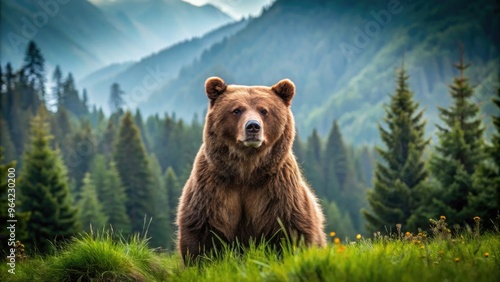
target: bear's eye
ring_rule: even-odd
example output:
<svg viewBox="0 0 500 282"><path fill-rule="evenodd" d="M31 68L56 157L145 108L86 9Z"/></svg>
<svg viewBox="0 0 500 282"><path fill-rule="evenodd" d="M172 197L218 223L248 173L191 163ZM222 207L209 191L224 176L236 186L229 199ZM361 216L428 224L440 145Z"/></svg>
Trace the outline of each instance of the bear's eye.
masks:
<svg viewBox="0 0 500 282"><path fill-rule="evenodd" d="M236 115L240 115L241 114L241 110L240 109L237 109L233 110L233 113Z"/></svg>
<svg viewBox="0 0 500 282"><path fill-rule="evenodd" d="M263 115L267 115L268 113L268 111L264 109L259 112Z"/></svg>

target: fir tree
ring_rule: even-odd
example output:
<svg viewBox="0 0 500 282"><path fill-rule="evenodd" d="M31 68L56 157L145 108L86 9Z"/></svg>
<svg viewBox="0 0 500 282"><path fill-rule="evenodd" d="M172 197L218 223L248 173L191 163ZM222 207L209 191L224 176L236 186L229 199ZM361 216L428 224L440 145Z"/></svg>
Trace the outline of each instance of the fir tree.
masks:
<svg viewBox="0 0 500 282"><path fill-rule="evenodd" d="M102 230L107 224L108 218L103 212L103 208L97 197L96 188L94 184L90 173L86 173L83 180L83 186L81 190L80 199L78 203L80 221L83 225L83 229L87 232L98 230Z"/></svg>
<svg viewBox="0 0 500 282"><path fill-rule="evenodd" d="M19 189L22 193L23 204L22 210L32 212L27 226L28 236L28 244L43 253L49 251L51 247L51 241L55 239L66 238L74 234L80 229L77 213L70 198L66 175L66 170L58 153L49 147L49 142L51 138L46 120L46 109L41 107L38 114L33 120L31 126L31 147L26 151L24 166L21 175L21 180L19 184Z"/></svg>
<svg viewBox="0 0 500 282"><path fill-rule="evenodd" d="M3 93L4 93L5 86L5 82L4 78L3 69L1 65L0 66L0 94ZM0 105L0 112L3 112L1 108L3 105L4 104Z"/></svg>
<svg viewBox="0 0 500 282"><path fill-rule="evenodd" d="M147 152L150 148L148 143L148 139L146 136L146 132L144 128L144 125L142 115L139 109L137 109L134 117L134 121L140 132L142 141L143 142Z"/></svg>
<svg viewBox="0 0 500 282"><path fill-rule="evenodd" d="M22 241L23 243L27 236L27 222L30 216L29 212L21 212L17 211L22 204L22 202L7 195L15 195L16 191L17 180L15 170L12 173L11 169L15 169L16 163L13 161L5 165L3 163L3 148L0 146L0 175L2 176L0 179L0 196L2 200L0 203L0 219L4 224L8 224L8 220L17 220L15 232L16 240ZM10 237L10 230L4 227L0 229L0 243L2 247L2 250L10 249L9 239ZM13 209L16 213L9 213L9 204L13 204L17 205ZM2 255L7 255L6 253L2 253ZM13 177L9 177L10 173Z"/></svg>
<svg viewBox="0 0 500 282"><path fill-rule="evenodd" d="M304 170L308 180L311 184L312 188L317 192L319 197L326 197L326 192L324 189L323 177L322 172L320 167L322 158L322 151L321 142L320 138L316 129L314 129L311 135L307 141L306 152L306 156L303 165Z"/></svg>
<svg viewBox="0 0 500 282"><path fill-rule="evenodd" d="M70 173L70 177L74 179L76 184L77 189L77 193L79 193L85 173L89 171L91 162L95 154L96 149L94 144L95 142L91 126L89 120L84 120L79 131L75 133L71 141L71 149L75 150L71 152L74 156L72 163L67 165L71 168Z"/></svg>
<svg viewBox="0 0 500 282"><path fill-rule="evenodd" d="M326 196L329 200L333 200L337 194L338 196L345 186L349 171L346 149L339 129L337 121L334 121L327 140L323 162L325 190Z"/></svg>
<svg viewBox="0 0 500 282"><path fill-rule="evenodd" d="M176 217L178 204L179 204L179 200L182 192L182 187L175 172L172 167L168 167L164 174L164 181L165 189L167 193L167 197L166 198L168 203L169 213L170 220L169 221L171 226L171 230L174 230L175 226Z"/></svg>
<svg viewBox="0 0 500 282"><path fill-rule="evenodd" d="M124 91L123 91L118 83L113 83L111 86L111 90L110 94L109 101L108 101L111 112L113 113L125 106L125 102L122 97L124 93Z"/></svg>
<svg viewBox="0 0 500 282"><path fill-rule="evenodd" d="M151 223L150 232L151 239L150 244L154 247L161 247L165 248L170 247L170 242L169 238L173 235L172 233L169 214L170 212L167 193L160 164L154 154L149 157L150 170L152 173L153 179L151 188L154 194L154 204L153 219Z"/></svg>
<svg viewBox="0 0 500 282"><path fill-rule="evenodd" d="M8 162L13 161L16 159L17 155L16 149L11 137L9 128L7 122L5 122L3 118L0 116L0 132L2 133L0 136L0 146L2 146L4 150L4 159Z"/></svg>
<svg viewBox="0 0 500 282"><path fill-rule="evenodd" d="M297 131L296 132L293 145L292 144L292 149L295 156L298 162L298 163L302 163L304 161L305 155L305 154L302 142L300 139L300 137Z"/></svg>
<svg viewBox="0 0 500 282"><path fill-rule="evenodd" d="M438 197L434 200L435 214L445 214L449 222L461 224L468 219L468 213L466 209L469 203L468 196L473 190L473 176L479 163L483 160L483 136L484 129L481 121L478 117L479 107L471 101L474 91L469 83L468 78L464 76L464 71L470 66L463 63L463 50L461 49L460 63L455 65L459 72L459 76L454 78L453 83L450 87L450 94L454 104L449 108L439 108L440 114L440 119L444 122L444 126L438 126L439 131L438 135L439 143L436 148L436 153L432 156L430 165L433 174L441 184L437 193Z"/></svg>
<svg viewBox="0 0 500 282"><path fill-rule="evenodd" d="M125 236L131 234L131 223L127 213L126 207L127 197L125 193L124 186L121 180L115 162L110 162L104 185L102 188L102 201L104 214L108 216L108 221L111 227L116 231Z"/></svg>
<svg viewBox="0 0 500 282"><path fill-rule="evenodd" d="M57 124L57 128L55 128L55 137L57 146L63 149L63 153L68 146L69 141L70 143L70 138L73 134L72 126L70 120L69 114L65 107L62 105L58 107L55 117Z"/></svg>
<svg viewBox="0 0 500 282"><path fill-rule="evenodd" d="M368 192L368 201L373 211L362 210L367 222L367 228L371 231L380 231L386 226L393 226L397 224L406 224L412 214L419 204L418 190L427 176L422 158L422 154L429 141L424 139L424 132L425 122L422 121L423 111L418 111L419 105L414 101L413 94L410 90L407 82L409 78L403 66L397 73L397 85L395 93L391 98L390 104L386 109L386 116L384 120L387 125L387 129L381 126L379 128L382 140L386 148L376 148L384 162L377 162L374 183L374 189Z"/></svg>
<svg viewBox="0 0 500 282"><path fill-rule="evenodd" d="M97 196L100 203L103 203L103 196L106 185L108 169L107 162L105 156L101 154L96 154L92 160L90 166L90 173L92 177L92 181L96 189Z"/></svg>
<svg viewBox="0 0 500 282"><path fill-rule="evenodd" d="M43 101L45 97L45 72L44 68L45 60L40 50L34 41L29 41L27 49L25 55L23 69L23 76L28 84Z"/></svg>
<svg viewBox="0 0 500 282"><path fill-rule="evenodd" d="M126 206L128 215L130 219L132 228L132 232L142 232L145 225L145 218L149 223L149 219L153 214L153 209L152 204L154 200L154 196L151 190L152 177L149 169L148 158L143 143L141 142L140 133L137 127L134 123L130 112L126 112L122 119L114 149L114 157L120 177L123 183L127 197L127 201Z"/></svg>
<svg viewBox="0 0 500 282"><path fill-rule="evenodd" d="M82 116L88 113L88 109L83 106L83 102L80 99L79 95L73 76L70 72L63 84L63 104L66 109L78 117Z"/></svg>
<svg viewBox="0 0 500 282"><path fill-rule="evenodd" d="M63 77L61 69L60 69L59 65L57 65L53 73L52 77L54 85L52 89L52 94L53 96L56 100L58 107L60 107L64 105L64 101L63 82Z"/></svg>
<svg viewBox="0 0 500 282"><path fill-rule="evenodd" d="M82 104L81 102L82 108L82 112L87 113L88 113L88 94L86 89L84 88L82 92Z"/></svg>
<svg viewBox="0 0 500 282"><path fill-rule="evenodd" d="M355 236L356 232L353 226L353 223L349 213L345 212L343 215L335 201L325 203L327 204L325 208L326 223L325 226L327 234L331 232L335 232L337 237L342 238L351 237Z"/></svg>
<svg viewBox="0 0 500 282"><path fill-rule="evenodd" d="M493 145L491 150L492 152L491 156L496 167L496 175L495 173L496 185L493 186L496 187L496 193L497 209L500 209L500 114L496 115L498 116L493 116L493 123L496 129L496 133L492 136L492 143ZM497 89L497 98L492 100L500 112L500 85Z"/></svg>
<svg viewBox="0 0 500 282"><path fill-rule="evenodd" d="M369 186L372 186L373 174L375 161L372 152L368 147L364 146L361 151L360 161L361 163L363 175L364 181L365 179L365 184Z"/></svg>
<svg viewBox="0 0 500 282"><path fill-rule="evenodd" d="M7 63L5 70L4 79L4 89L2 89L3 93L1 103L2 103L1 107L1 111L4 117L7 121L10 128L12 125L13 121L10 121L11 117L11 112L14 106L14 85L15 75L12 68L11 64Z"/></svg>
<svg viewBox="0 0 500 282"><path fill-rule="evenodd" d="M500 115L496 116L492 116L494 126L496 130L492 137L492 142L491 146L485 146L485 154L487 157L485 161L480 162L472 178L472 190L468 195L468 205L464 210L464 214L468 219L478 216L484 219L483 225L489 227L494 227L490 224L500 215ZM500 109L500 86L497 90L497 99L492 99L494 104Z"/></svg>
<svg viewBox="0 0 500 282"><path fill-rule="evenodd" d="M98 145L98 151L105 156L108 161L112 158L111 157L114 141L115 141L116 131L115 125L112 119L110 118L106 124L106 128L103 135L102 140Z"/></svg>

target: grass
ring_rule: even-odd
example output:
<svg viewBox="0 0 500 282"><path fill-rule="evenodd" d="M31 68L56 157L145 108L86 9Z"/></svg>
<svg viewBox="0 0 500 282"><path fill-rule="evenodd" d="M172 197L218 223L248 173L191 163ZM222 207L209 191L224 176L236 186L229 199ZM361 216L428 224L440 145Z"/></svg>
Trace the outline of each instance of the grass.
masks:
<svg viewBox="0 0 500 282"><path fill-rule="evenodd" d="M425 234L400 233L392 236L384 236L377 234L371 239L360 238L352 242L336 240L332 237L332 242L325 248L309 248L288 244L281 256L263 244L250 246L242 254L234 248L226 247L217 258L205 257L199 266L184 267L178 254L159 254L148 248L146 240L137 236L126 242L122 240L115 240L107 233L96 235L87 234L74 239L61 248L54 255L32 257L16 262L16 275L8 273L8 265L3 263L0 269L0 281L253 281L496 281L500 275L500 234L497 230L480 234L479 227L468 229L452 237L443 220L437 220L431 239Z"/></svg>

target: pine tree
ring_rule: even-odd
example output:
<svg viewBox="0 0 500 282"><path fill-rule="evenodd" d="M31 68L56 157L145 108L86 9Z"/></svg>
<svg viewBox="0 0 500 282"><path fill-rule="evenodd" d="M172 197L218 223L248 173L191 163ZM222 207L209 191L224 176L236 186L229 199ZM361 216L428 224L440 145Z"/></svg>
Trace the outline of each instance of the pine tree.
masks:
<svg viewBox="0 0 500 282"><path fill-rule="evenodd" d="M175 230L175 224L177 212L177 209L182 191L182 187L172 167L168 167L164 174L164 181L165 189L167 193L167 197L166 197L168 204L171 230Z"/></svg>
<svg viewBox="0 0 500 282"><path fill-rule="evenodd" d="M0 146L2 146L4 150L4 159L8 162L13 161L16 159L17 155L16 148L12 140L10 132L10 128L8 126L7 122L5 122L3 118L0 116L0 132L2 133L0 136Z"/></svg>
<svg viewBox="0 0 500 282"><path fill-rule="evenodd" d="M298 163L302 163L304 161L305 155L305 154L302 142L300 138L300 136L296 130L296 133L292 147L293 152L296 158Z"/></svg>
<svg viewBox="0 0 500 282"><path fill-rule="evenodd" d="M449 109L439 107L440 119L444 122L444 126L438 126L439 131L438 135L439 143L436 148L436 153L432 156L430 165L433 174L441 184L434 202L437 214L443 214L447 216L447 220L452 223L462 224L468 217L466 208L469 204L468 196L472 191L473 176L479 163L483 160L483 135L484 129L478 115L479 107L471 101L474 91L469 83L468 78L464 76L464 71L470 66L463 63L463 52L461 48L460 63L454 66L459 70L459 76L454 78L453 83L450 87L450 94L453 100L453 104Z"/></svg>
<svg viewBox="0 0 500 282"><path fill-rule="evenodd" d="M50 241L55 239L66 238L74 234L80 229L77 213L70 198L66 175L66 170L57 151L52 150L49 146L49 142L52 137L49 133L48 123L46 121L47 110L42 106L33 120L31 126L31 145L25 154L25 160L19 185L23 201L22 209L31 213L27 228L28 234L28 244L43 253L49 251L51 247Z"/></svg>
<svg viewBox="0 0 500 282"><path fill-rule="evenodd" d="M59 66L60 65L57 65L53 73L52 77L54 85L52 89L52 94L55 99L56 99L58 107L63 106L64 104L63 80L62 72Z"/></svg>
<svg viewBox="0 0 500 282"><path fill-rule="evenodd" d="M43 101L45 97L45 73L44 66L45 60L40 50L34 41L29 41L27 49L25 55L23 69L23 74L25 79L28 84Z"/></svg>
<svg viewBox="0 0 500 282"><path fill-rule="evenodd" d="M11 121L11 113L14 106L14 85L15 75L12 68L11 64L7 63L4 76L4 84L5 86L4 95L2 95L2 105L1 109L2 113L10 128L13 124L13 121Z"/></svg>
<svg viewBox="0 0 500 282"><path fill-rule="evenodd" d="M0 179L0 196L2 200L0 203L0 219L4 224L8 225L8 220L17 220L15 229L16 239L22 242L27 238L27 222L30 216L29 212L20 212L18 211L22 204L22 202L7 195L15 195L16 191L16 187L18 179L15 177L16 173L15 171L16 163L13 161L7 164L3 165L3 148L0 146L0 175L2 176ZM3 250L9 249L9 245L10 231L5 227L0 229L0 243ZM15 216L10 216L9 211L9 204L16 204L13 208L16 212L12 214ZM8 254L2 253L3 256ZM10 173L13 177L9 177Z"/></svg>
<svg viewBox="0 0 500 282"><path fill-rule="evenodd" d="M332 202L327 203L325 210L326 222L325 226L327 234L333 231L336 233L336 236L343 239L347 237L353 238L357 232L354 229L352 220L348 212L342 214L341 210L340 210L335 201L330 201Z"/></svg>
<svg viewBox="0 0 500 282"><path fill-rule="evenodd" d="M90 123L88 120L84 120L81 124L80 130L73 135L70 148L74 150L72 153L74 157L71 164L67 164L70 169L70 177L75 180L78 195L82 185L82 181L85 173L89 171L91 162L95 154L96 149L94 137Z"/></svg>
<svg viewBox="0 0 500 282"><path fill-rule="evenodd" d="M83 229L87 232L101 230L106 227L108 219L106 215L103 212L103 208L97 197L96 188L92 181L92 177L90 173L86 173L83 180L83 185L79 199L78 205L80 222L82 223Z"/></svg>
<svg viewBox="0 0 500 282"><path fill-rule="evenodd" d="M170 116L166 115L165 117L165 121L163 122L163 126L159 128L159 137L157 140L155 151L157 152L157 156L159 161L163 168L170 167L168 166L173 166L175 157L174 159L171 148L175 148L174 147L173 137L175 129L175 122Z"/></svg>
<svg viewBox="0 0 500 282"><path fill-rule="evenodd" d="M495 125L496 131L492 137L492 142L491 146L486 146L485 149L486 160L479 163L475 172L472 178L472 190L468 195L468 205L464 210L464 216L470 219L476 216L481 217L484 221L483 226L492 227L491 225L493 221L500 213L500 115L496 116L492 116L494 127ZM500 86L497 90L497 99L492 99L494 104L500 109Z"/></svg>
<svg viewBox="0 0 500 282"><path fill-rule="evenodd" d="M111 159L112 149L113 151L113 145L115 141L116 134L116 130L115 125L112 119L110 118L106 124L106 128L103 135L102 140L98 145L98 149L99 153L104 155L108 161Z"/></svg>
<svg viewBox="0 0 500 282"><path fill-rule="evenodd" d="M127 213L126 207L127 197L125 193L124 186L121 180L115 162L110 162L108 170L106 174L106 179L103 187L102 188L102 201L104 214L108 216L108 221L111 227L116 231L125 236L129 235L131 232L131 223Z"/></svg>
<svg viewBox="0 0 500 282"><path fill-rule="evenodd" d="M322 158L322 151L321 142L320 138L316 129L314 129L311 135L308 139L307 142L305 158L303 165L304 171L307 179L311 184L312 188L317 192L319 197L326 197L326 191L324 190L323 175L320 167Z"/></svg>
<svg viewBox="0 0 500 282"><path fill-rule="evenodd" d="M360 160L362 168L363 176L366 185L371 186L372 186L373 174L375 161L372 152L369 148L365 146L365 147L362 148L361 153Z"/></svg>
<svg viewBox="0 0 500 282"><path fill-rule="evenodd" d="M348 162L346 149L336 120L334 122L327 141L323 162L325 191L327 199L332 200L344 189L349 172Z"/></svg>
<svg viewBox="0 0 500 282"><path fill-rule="evenodd" d="M74 81L73 74L69 73L63 84L63 104L66 109L78 117L80 117L88 113L88 109L83 106L83 102L80 99L79 94Z"/></svg>
<svg viewBox="0 0 500 282"><path fill-rule="evenodd" d="M111 112L113 113L125 106L125 102L122 97L124 93L124 91L123 91L118 83L113 83L111 86L111 90L110 94L109 101L108 101Z"/></svg>
<svg viewBox="0 0 500 282"><path fill-rule="evenodd" d="M393 226L397 224L406 224L413 212L418 208L419 202L418 191L427 176L422 158L422 153L429 141L424 139L424 132L425 122L422 121L423 111L418 111L419 105L414 101L413 94L409 89L408 82L409 76L405 73L404 64L397 74L397 85L395 94L391 98L390 104L386 109L386 116L384 120L387 125L387 129L379 126L381 137L386 148L376 148L385 163L377 162L374 183L374 189L368 193L368 201L373 211L363 210L363 214L367 221L367 229L371 231L380 231L386 226Z"/></svg>
<svg viewBox="0 0 500 282"><path fill-rule="evenodd" d="M495 186L496 188L496 194L497 208L500 209L500 114L493 117L493 123L496 129L496 132L492 138L493 147L491 148L493 161L496 167L496 173L495 178L497 182ZM492 100L500 111L500 85L497 89L497 98Z"/></svg>
<svg viewBox="0 0 500 282"><path fill-rule="evenodd" d="M84 88L82 92L82 112L87 113L88 113L88 94L86 89Z"/></svg>
<svg viewBox="0 0 500 282"><path fill-rule="evenodd" d="M127 197L127 201L126 206L128 215L130 219L132 228L132 232L144 232L143 227L145 223L145 218L149 223L149 219L153 214L152 204L154 200L154 195L151 190L152 177L149 169L148 158L143 143L141 142L140 133L137 127L134 123L130 112L126 112L122 119L114 149L114 157L120 177L123 183Z"/></svg>
<svg viewBox="0 0 500 282"><path fill-rule="evenodd" d="M70 142L70 138L73 134L73 132L69 114L65 107L62 105L58 107L55 117L57 124L57 128L55 128L55 138L57 146L62 149L64 154L64 151L68 146Z"/></svg>
<svg viewBox="0 0 500 282"><path fill-rule="evenodd" d="M173 237L170 221L170 212L167 192L166 189L160 164L154 154L149 157L150 170L152 173L153 179L151 188L154 194L154 207L153 218L150 229L150 233L151 239L150 244L154 247L161 247L165 248L170 247L170 242L169 237Z"/></svg>
<svg viewBox="0 0 500 282"><path fill-rule="evenodd" d="M0 94L3 94L5 86L5 82L4 78L3 69L1 65L0 66ZM0 106L0 112L3 112L1 108L3 105L2 103Z"/></svg>

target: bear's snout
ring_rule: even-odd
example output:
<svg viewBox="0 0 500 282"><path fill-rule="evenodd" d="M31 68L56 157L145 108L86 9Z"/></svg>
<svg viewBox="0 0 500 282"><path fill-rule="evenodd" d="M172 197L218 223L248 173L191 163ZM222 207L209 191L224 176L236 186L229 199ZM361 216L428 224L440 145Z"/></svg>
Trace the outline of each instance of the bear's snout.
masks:
<svg viewBox="0 0 500 282"><path fill-rule="evenodd" d="M245 123L244 128L245 135L244 138L243 143L246 147L250 147L257 148L261 146L263 142L263 131L261 123L258 120L254 119L250 119Z"/></svg>
<svg viewBox="0 0 500 282"><path fill-rule="evenodd" d="M255 134L259 132L261 128L261 126L259 122L255 120L250 120L246 123L245 127L247 134Z"/></svg>

